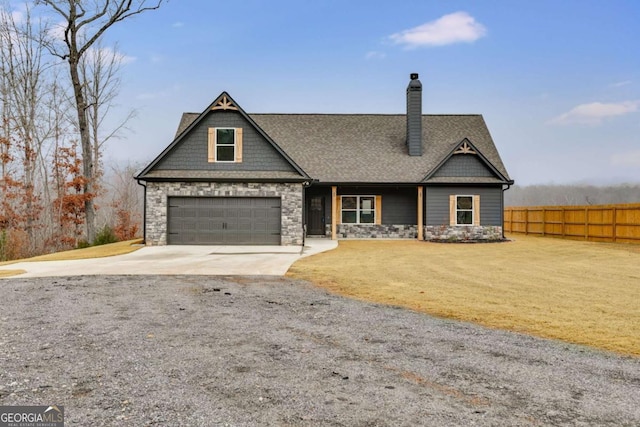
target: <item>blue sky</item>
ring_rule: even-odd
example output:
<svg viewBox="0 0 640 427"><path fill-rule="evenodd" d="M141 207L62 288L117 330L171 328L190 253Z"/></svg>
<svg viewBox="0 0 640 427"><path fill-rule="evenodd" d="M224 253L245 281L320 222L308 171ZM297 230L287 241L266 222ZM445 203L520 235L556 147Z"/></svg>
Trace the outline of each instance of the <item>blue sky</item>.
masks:
<svg viewBox="0 0 640 427"><path fill-rule="evenodd" d="M217 1L173 0L154 11L119 24L108 33L107 44L117 41L121 52L129 59L122 69L122 87L117 114L124 114L125 107L138 109L138 115L129 125L132 131L109 144L107 159L148 162L171 142L182 111L200 112L225 89L249 113L275 112L360 113L404 113L405 91L410 72L418 72L423 85L423 112L428 113L482 113L509 172L518 184L640 182L640 2L635 0L440 1L254 0Z"/></svg>

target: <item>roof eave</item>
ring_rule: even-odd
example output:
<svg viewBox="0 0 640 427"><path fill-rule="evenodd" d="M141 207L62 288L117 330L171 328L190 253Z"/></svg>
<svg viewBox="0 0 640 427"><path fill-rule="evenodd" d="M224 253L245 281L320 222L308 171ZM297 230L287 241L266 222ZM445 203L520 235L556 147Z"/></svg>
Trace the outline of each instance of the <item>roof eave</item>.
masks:
<svg viewBox="0 0 640 427"><path fill-rule="evenodd" d="M308 178L303 177L295 178L228 178L214 178L192 177L187 178L175 177L154 177L136 176L135 179L139 181L150 182L219 182L234 183L238 182L249 183L253 182L268 183L302 183L312 181Z"/></svg>

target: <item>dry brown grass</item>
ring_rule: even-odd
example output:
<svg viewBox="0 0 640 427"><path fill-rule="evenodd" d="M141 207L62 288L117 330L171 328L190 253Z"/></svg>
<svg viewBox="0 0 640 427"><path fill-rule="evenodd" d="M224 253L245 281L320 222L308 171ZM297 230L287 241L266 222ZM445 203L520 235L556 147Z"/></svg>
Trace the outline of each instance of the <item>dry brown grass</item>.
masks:
<svg viewBox="0 0 640 427"><path fill-rule="evenodd" d="M632 355L640 356L640 246L569 241L565 240L514 235L512 242L489 244L442 244L411 241L341 241L337 249L297 261L288 272L289 276L308 280L333 292L369 301L397 305L438 316L474 322L488 326L572 342Z"/></svg>
<svg viewBox="0 0 640 427"><path fill-rule="evenodd" d="M7 277L11 277L17 275L26 273L26 271L24 270L18 269L16 270L0 270L0 278Z"/></svg>
<svg viewBox="0 0 640 427"><path fill-rule="evenodd" d="M136 239L132 240L126 241L80 249L71 250L38 256L30 258L4 262L0 262L0 266L13 264L21 262L46 261L69 260L86 259L120 255L132 252L140 248L140 246L134 246L142 243L142 239Z"/></svg>

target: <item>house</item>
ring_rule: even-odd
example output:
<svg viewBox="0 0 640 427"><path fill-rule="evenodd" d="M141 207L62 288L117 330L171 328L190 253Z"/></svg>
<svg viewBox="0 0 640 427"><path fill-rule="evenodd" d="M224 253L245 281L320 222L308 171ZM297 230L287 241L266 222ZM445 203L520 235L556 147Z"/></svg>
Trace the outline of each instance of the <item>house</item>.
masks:
<svg viewBox="0 0 640 427"><path fill-rule="evenodd" d="M422 115L422 87L417 74L412 74L406 93L407 114L249 114L225 91L202 112L183 114L174 141L135 177L145 188L145 240L148 245L181 244L246 244L301 245L307 236L325 236L333 239L352 238L412 238L420 240L501 240L503 236L503 193L512 183L481 115Z"/></svg>

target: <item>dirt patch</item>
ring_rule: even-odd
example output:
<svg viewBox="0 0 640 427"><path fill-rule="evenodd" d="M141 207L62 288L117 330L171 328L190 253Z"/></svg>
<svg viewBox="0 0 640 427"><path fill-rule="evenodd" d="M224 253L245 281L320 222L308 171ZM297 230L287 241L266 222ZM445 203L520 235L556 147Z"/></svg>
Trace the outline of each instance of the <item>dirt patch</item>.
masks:
<svg viewBox="0 0 640 427"><path fill-rule="evenodd" d="M640 415L637 399L640 382L640 359L621 357L572 345L435 318L400 308L366 303L335 296L305 282L275 277L102 276L30 279L9 279L2 282L3 309L0 315L0 405L64 405L69 425L123 426L136 425L307 425L311 426L396 425L639 425Z"/></svg>

